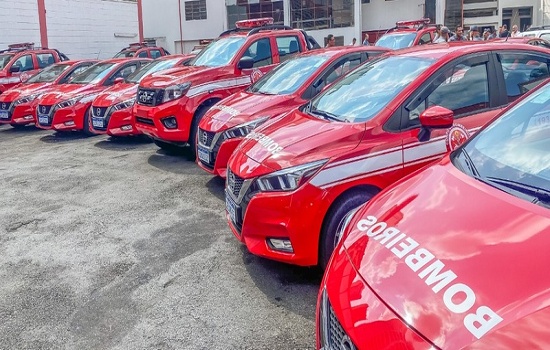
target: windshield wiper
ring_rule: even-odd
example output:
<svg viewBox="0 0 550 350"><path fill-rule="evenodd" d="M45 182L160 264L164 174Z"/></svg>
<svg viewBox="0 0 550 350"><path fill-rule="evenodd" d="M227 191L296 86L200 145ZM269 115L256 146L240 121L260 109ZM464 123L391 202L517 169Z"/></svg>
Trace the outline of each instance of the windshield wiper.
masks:
<svg viewBox="0 0 550 350"><path fill-rule="evenodd" d="M479 172L475 166L474 163L467 152L466 152L465 148L461 148L461 153L464 157L464 161L468 168L472 176L478 180L482 180Z"/></svg>
<svg viewBox="0 0 550 350"><path fill-rule="evenodd" d="M258 90L254 92L264 95L276 95L276 93L268 92Z"/></svg>
<svg viewBox="0 0 550 350"><path fill-rule="evenodd" d="M341 121L340 119L333 114L332 114L328 112L316 109L312 107L311 106L309 113L315 116L320 116L327 120Z"/></svg>
<svg viewBox="0 0 550 350"><path fill-rule="evenodd" d="M550 203L550 190L527 184L511 180L499 178L491 177L487 177L486 180L509 188L522 193L527 194L534 197L538 201Z"/></svg>

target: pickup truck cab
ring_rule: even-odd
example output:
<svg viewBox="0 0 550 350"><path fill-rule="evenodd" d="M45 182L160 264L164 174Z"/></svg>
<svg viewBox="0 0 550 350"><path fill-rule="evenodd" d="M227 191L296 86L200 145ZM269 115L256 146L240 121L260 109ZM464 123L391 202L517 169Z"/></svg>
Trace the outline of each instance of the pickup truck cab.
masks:
<svg viewBox="0 0 550 350"><path fill-rule="evenodd" d="M436 28L434 25L430 25L430 19L426 18L425 19L406 21L400 21L396 22L396 26L390 29L376 41L375 46L387 47L394 50L403 48L432 43L436 33Z"/></svg>
<svg viewBox="0 0 550 350"><path fill-rule="evenodd" d="M36 123L35 106L35 100L49 89L57 85L66 83L73 77L83 72L97 61L91 60L70 60L54 64L47 67L24 82L0 95L0 124L9 124L14 127L24 126L28 124Z"/></svg>
<svg viewBox="0 0 550 350"><path fill-rule="evenodd" d="M240 21L236 23L237 28L224 32L197 55L190 65L176 72L148 77L140 81L134 110L136 129L151 137L160 148L171 150L175 147L190 145L194 157L197 126L205 112L219 101L246 88L278 64L296 53L309 50L314 47L304 31L273 24L273 18Z"/></svg>
<svg viewBox="0 0 550 350"><path fill-rule="evenodd" d="M25 43L21 44L15 44L9 45L7 50L0 51L0 94L10 88L15 86L20 83L25 81L30 77L44 68L52 64L62 61L68 60L67 56L57 50L44 48L40 49L34 49L34 44L30 43Z"/></svg>
<svg viewBox="0 0 550 350"><path fill-rule="evenodd" d="M133 57L148 58L154 59L171 54L165 49L161 47L155 46L150 46L146 43L131 43L129 46L123 49L112 58L131 58Z"/></svg>

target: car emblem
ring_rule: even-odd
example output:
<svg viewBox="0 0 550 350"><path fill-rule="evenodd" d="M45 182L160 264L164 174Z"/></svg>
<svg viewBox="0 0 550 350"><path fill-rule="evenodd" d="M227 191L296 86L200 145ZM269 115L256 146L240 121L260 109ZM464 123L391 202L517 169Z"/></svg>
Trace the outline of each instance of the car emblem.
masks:
<svg viewBox="0 0 550 350"><path fill-rule="evenodd" d="M6 109L6 103L2 103L2 109Z"/></svg>
<svg viewBox="0 0 550 350"><path fill-rule="evenodd" d="M97 108L96 111L97 115L100 116L101 116L101 108Z"/></svg>
<svg viewBox="0 0 550 350"><path fill-rule="evenodd" d="M43 106L41 108L42 113L46 113L46 108L47 107Z"/></svg>
<svg viewBox="0 0 550 350"><path fill-rule="evenodd" d="M207 132L204 132L203 130L202 135L202 143L205 145L207 145L208 140L208 136Z"/></svg>
<svg viewBox="0 0 550 350"><path fill-rule="evenodd" d="M227 183L228 188L233 192L235 185L235 176L232 172L228 172Z"/></svg>

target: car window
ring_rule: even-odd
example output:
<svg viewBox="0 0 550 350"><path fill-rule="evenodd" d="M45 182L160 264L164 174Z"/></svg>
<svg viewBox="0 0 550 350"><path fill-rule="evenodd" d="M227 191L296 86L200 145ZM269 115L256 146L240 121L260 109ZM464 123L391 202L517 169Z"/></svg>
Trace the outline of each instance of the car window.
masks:
<svg viewBox="0 0 550 350"><path fill-rule="evenodd" d="M427 98L421 101L415 106L407 107L411 108L409 112L409 126L420 125L419 116L426 108L433 106L441 106L453 110L456 119L470 114L473 112L489 107L489 90L487 64L485 62L474 65L461 63L445 69L437 76L433 84L433 91L429 94Z"/></svg>
<svg viewBox="0 0 550 350"><path fill-rule="evenodd" d="M386 34L379 38L375 45L376 46L386 47L395 50L411 46L416 36L416 32L412 33L396 33Z"/></svg>
<svg viewBox="0 0 550 350"><path fill-rule="evenodd" d="M98 63L90 67L81 74L75 76L70 82L76 84L96 84L100 82L104 77L108 76L115 66L115 64L106 62L104 63Z"/></svg>
<svg viewBox="0 0 550 350"><path fill-rule="evenodd" d="M346 74L350 71L357 67L361 62L360 55L351 55L339 61L331 67L325 76L325 81L326 85L330 84L340 77Z"/></svg>
<svg viewBox="0 0 550 350"><path fill-rule="evenodd" d="M256 41L251 44L247 49L243 55L243 57L246 56L250 57L254 59L254 63L253 67L259 67L268 65L272 64L272 58L271 47L269 38L265 38Z"/></svg>
<svg viewBox="0 0 550 350"><path fill-rule="evenodd" d="M137 56L137 57L146 58L148 57L147 51L144 51L140 52Z"/></svg>
<svg viewBox="0 0 550 350"><path fill-rule="evenodd" d="M190 65L214 67L226 65L233 59L246 40L246 38L239 36L235 37L223 37L212 42L197 55Z"/></svg>
<svg viewBox="0 0 550 350"><path fill-rule="evenodd" d="M507 94L509 103L513 101L525 93L536 84L532 84L543 80L549 76L549 69L546 58L526 53L504 53L498 55L501 63L504 75Z"/></svg>
<svg viewBox="0 0 550 350"><path fill-rule="evenodd" d="M39 68L44 68L55 63L55 61L54 57L52 53L41 53L43 54L38 54L36 55L38 63Z"/></svg>
<svg viewBox="0 0 550 350"><path fill-rule="evenodd" d="M117 72L116 72L110 80L113 81L117 78L123 78L125 79L133 73L137 68L137 63L133 63L135 64L128 65L122 68Z"/></svg>
<svg viewBox="0 0 550 350"><path fill-rule="evenodd" d="M278 50L280 58L280 62L283 62L289 59L292 55L301 51L298 39L296 36L287 36L283 37L277 37L276 40Z"/></svg>
<svg viewBox="0 0 550 350"><path fill-rule="evenodd" d="M541 34L540 38L548 40L550 40L550 33L545 33Z"/></svg>
<svg viewBox="0 0 550 350"><path fill-rule="evenodd" d="M33 70L34 68L32 57L31 55L24 55L16 60L13 64L14 67L19 67L19 71L21 72Z"/></svg>
<svg viewBox="0 0 550 350"><path fill-rule="evenodd" d="M162 56L161 51L157 49L150 51L151 55L152 58L155 59Z"/></svg>
<svg viewBox="0 0 550 350"><path fill-rule="evenodd" d="M431 36L429 32L424 34L423 34L419 40L419 45L427 44L432 42Z"/></svg>
<svg viewBox="0 0 550 350"><path fill-rule="evenodd" d="M44 69L39 73L34 75L25 82L27 83L37 83L52 82L64 72L71 67L67 64L55 64L48 67Z"/></svg>

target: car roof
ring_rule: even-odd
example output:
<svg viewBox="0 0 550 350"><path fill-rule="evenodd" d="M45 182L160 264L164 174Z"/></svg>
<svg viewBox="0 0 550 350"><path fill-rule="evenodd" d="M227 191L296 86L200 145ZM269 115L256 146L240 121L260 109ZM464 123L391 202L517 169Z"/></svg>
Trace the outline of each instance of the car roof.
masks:
<svg viewBox="0 0 550 350"><path fill-rule="evenodd" d="M446 56L458 57L467 54L495 50L531 50L550 53L547 49L540 48L536 46L510 41L494 41L486 42L480 41L476 42L473 41L469 42L465 42L432 44L416 46L395 51L393 55L401 55L415 57L431 58L438 60Z"/></svg>
<svg viewBox="0 0 550 350"><path fill-rule="evenodd" d="M117 64L122 63L129 61L139 61L148 60L148 58L144 57L122 57L118 58L112 58L99 61L99 63L113 63Z"/></svg>
<svg viewBox="0 0 550 350"><path fill-rule="evenodd" d="M72 60L68 60L55 63L56 64L73 65L86 62L95 63L99 62L99 60L91 59L74 59Z"/></svg>
<svg viewBox="0 0 550 350"><path fill-rule="evenodd" d="M357 53L364 52L378 52L383 53L388 52L393 50L383 47L367 46L365 45L353 46L337 46L328 48L324 48L313 50L306 51L300 54L305 56L314 55L323 55L332 57L333 56L342 55L350 53L359 52Z"/></svg>

